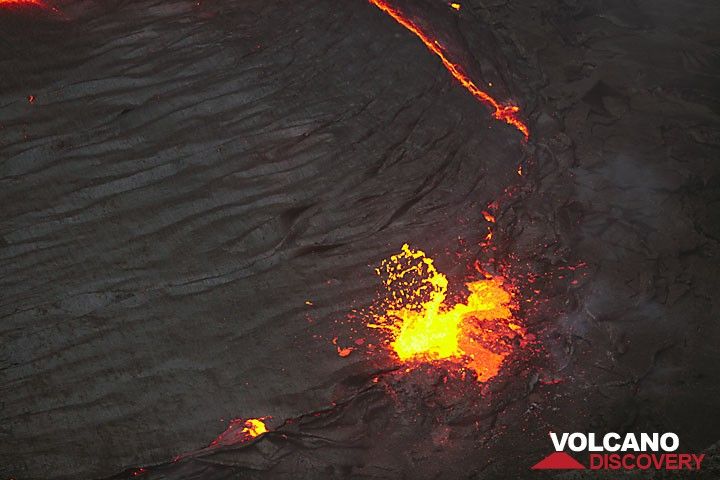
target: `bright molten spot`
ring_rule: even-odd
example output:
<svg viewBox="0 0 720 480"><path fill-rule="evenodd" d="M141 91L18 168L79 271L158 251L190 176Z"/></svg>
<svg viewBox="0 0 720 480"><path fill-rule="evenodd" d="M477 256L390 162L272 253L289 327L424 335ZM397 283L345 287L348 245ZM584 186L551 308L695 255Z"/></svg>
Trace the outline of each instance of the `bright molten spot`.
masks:
<svg viewBox="0 0 720 480"><path fill-rule="evenodd" d="M245 421L244 427L242 431L252 438L257 437L262 434L268 432L265 424L262 420L258 419L249 419Z"/></svg>
<svg viewBox="0 0 720 480"><path fill-rule="evenodd" d="M232 445L246 443L263 434L269 432L263 420L268 417L254 418L246 419L238 418L231 420L226 430L210 443L209 448L224 445Z"/></svg>
<svg viewBox="0 0 720 480"><path fill-rule="evenodd" d="M496 376L504 360L512 352L512 340L524 334L524 330L514 322L512 311L512 294L508 291L500 278L492 277L467 283L468 295L464 302L450 303L447 298L448 277L436 270L432 260L419 250L413 250L405 243L401 252L384 261L377 271L383 278L388 292L383 313L376 313L370 327L386 330L391 335L389 345L401 361L425 361L448 360L458 363L475 372L481 382Z"/></svg>

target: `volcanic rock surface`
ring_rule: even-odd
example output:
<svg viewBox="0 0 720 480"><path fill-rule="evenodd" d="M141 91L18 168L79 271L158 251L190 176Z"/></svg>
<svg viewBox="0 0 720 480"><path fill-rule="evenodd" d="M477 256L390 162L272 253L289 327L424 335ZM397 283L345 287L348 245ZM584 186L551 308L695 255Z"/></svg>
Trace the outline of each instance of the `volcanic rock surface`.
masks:
<svg viewBox="0 0 720 480"><path fill-rule="evenodd" d="M719 310L720 172L718 3L709 1L463 1L459 11L438 0L392 2L439 41L475 81L498 99L518 104L532 134L528 143L462 88L417 37L366 1L161 1L111 2L62 0L53 7L0 8L0 265L0 477L17 479L160 478L449 479L542 478L528 468L552 451L548 431L671 431L680 435L682 451L707 452L706 468L698 478L717 478L716 442L720 439ZM405 243L426 251L457 286L472 262L505 267L517 279L520 317L540 348L518 349L497 377L484 384L451 376L442 364L404 372L389 353L337 355L334 337L382 341L350 312L372 304L380 285L373 269ZM235 418L266 417L270 432L249 442L204 450ZM497 201L493 248L479 246L487 231L482 212Z"/></svg>

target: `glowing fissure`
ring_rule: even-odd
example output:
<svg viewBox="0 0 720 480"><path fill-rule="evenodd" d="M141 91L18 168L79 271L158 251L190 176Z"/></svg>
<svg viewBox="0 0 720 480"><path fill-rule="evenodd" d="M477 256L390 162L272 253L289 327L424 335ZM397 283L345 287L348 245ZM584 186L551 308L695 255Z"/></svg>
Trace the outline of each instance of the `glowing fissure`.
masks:
<svg viewBox="0 0 720 480"><path fill-rule="evenodd" d="M376 272L381 276L388 293L381 311L373 314L368 326L385 330L389 335L389 346L401 361L428 361L446 360L458 363L476 373L478 380L485 381L497 375L504 360L511 353L513 339L524 336L524 329L514 321L512 310L512 295L502 279L486 274L485 278L465 284L469 294L464 302L450 303L447 297L448 278L436 269L432 259L427 257L423 251L411 249L406 243L401 252L382 262Z"/></svg>
<svg viewBox="0 0 720 480"><path fill-rule="evenodd" d="M458 82L478 100L494 110L493 117L513 126L523 134L525 139L529 139L529 130L526 124L518 117L519 107L515 105L503 105L477 86L464 71L461 65L456 64L450 61L441 45L417 25L406 17L398 10L392 7L385 0L368 0L374 5L394 19L398 23L417 36L431 52L438 56L444 66Z"/></svg>

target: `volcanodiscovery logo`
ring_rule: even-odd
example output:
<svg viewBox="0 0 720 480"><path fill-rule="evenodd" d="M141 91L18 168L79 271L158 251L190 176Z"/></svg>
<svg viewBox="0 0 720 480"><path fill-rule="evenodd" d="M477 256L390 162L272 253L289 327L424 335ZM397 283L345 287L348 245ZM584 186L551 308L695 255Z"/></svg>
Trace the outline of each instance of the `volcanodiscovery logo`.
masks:
<svg viewBox="0 0 720 480"><path fill-rule="evenodd" d="M550 435L555 451L533 466L532 470L559 470L580 469L601 470L700 470L705 454L677 453L680 442L679 437L673 433L628 433L623 435L612 432L601 436L594 433L583 433L579 432L559 434L551 431ZM566 449L587 458L587 466L565 451Z"/></svg>

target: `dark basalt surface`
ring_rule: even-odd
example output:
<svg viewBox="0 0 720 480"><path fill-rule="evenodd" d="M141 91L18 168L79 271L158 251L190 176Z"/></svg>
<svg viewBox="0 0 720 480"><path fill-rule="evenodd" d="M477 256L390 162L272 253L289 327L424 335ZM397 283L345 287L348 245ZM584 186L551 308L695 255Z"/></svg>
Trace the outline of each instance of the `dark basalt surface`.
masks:
<svg viewBox="0 0 720 480"><path fill-rule="evenodd" d="M720 437L719 312L720 171L718 5L710 1L587 1L464 2L458 13L437 0L395 2L440 40L476 81L498 98L519 103L532 132L528 145L514 128L497 121L456 82L418 39L366 1L139 1L135 2L63 1L55 13L34 8L0 10L0 296L0 478L131 478L136 467L154 465L137 478L372 478L385 479L606 478L596 472L544 475L528 469L552 450L548 431L673 431L681 437L681 451L707 453L704 472L691 478L718 478L716 443ZM355 335L377 342L377 335L346 314L371 304L380 285L372 268L406 242L429 253L457 287L474 259L506 265L517 277L525 303L518 314L543 348L516 352L497 378L485 385L446 376L442 366L401 374L390 357L358 351L341 359L330 340ZM222 432L231 418L267 416L272 432L251 443L198 452ZM477 246L487 231L480 212L498 200L494 252ZM528 274L540 275L533 286L521 280Z"/></svg>

